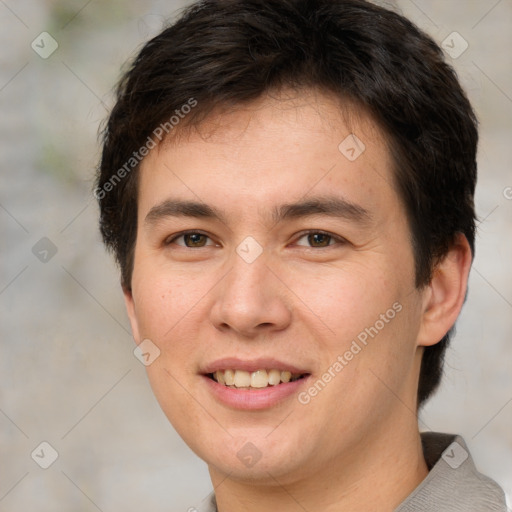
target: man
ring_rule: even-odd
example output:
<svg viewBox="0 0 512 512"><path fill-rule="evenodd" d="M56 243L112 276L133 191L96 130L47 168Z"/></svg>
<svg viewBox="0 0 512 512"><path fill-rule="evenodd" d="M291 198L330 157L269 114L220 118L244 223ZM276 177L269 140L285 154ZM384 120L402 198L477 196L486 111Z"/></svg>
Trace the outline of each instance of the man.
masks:
<svg viewBox="0 0 512 512"><path fill-rule="evenodd" d="M337 511L506 511L503 493L495 483L477 472L462 438L452 435L418 432L417 410L438 387L449 334L463 305L474 246L474 204L477 132L473 111L454 74L434 42L403 17L361 0L221 0L196 3L173 25L145 45L119 84L116 101L104 133L103 152L95 192L100 204L102 235L120 264L121 280L135 341L146 356L149 380L161 407L184 441L208 464L215 493L204 510L221 512L278 510Z"/></svg>

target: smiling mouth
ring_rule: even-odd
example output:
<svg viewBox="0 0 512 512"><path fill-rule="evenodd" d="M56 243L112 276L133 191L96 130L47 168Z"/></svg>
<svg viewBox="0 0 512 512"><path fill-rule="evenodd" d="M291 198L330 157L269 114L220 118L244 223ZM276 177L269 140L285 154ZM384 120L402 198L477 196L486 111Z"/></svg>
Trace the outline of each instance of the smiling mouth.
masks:
<svg viewBox="0 0 512 512"><path fill-rule="evenodd" d="M206 375L219 384L223 385L230 388L243 389L261 389L299 380L308 376L308 373L300 374L292 373L289 371L282 371L275 369L267 370L263 369L252 372L241 370L226 369L228 370L219 370Z"/></svg>

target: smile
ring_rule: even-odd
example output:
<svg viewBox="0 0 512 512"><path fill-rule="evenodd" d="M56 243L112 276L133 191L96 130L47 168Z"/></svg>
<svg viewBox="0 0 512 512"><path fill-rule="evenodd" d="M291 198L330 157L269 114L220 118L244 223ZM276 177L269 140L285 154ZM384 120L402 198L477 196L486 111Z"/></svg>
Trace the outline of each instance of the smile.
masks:
<svg viewBox="0 0 512 512"><path fill-rule="evenodd" d="M218 383L227 387L239 389L260 389L278 385L284 383L293 382L305 377L307 374L293 373L289 371L281 371L277 369L261 369L251 372L244 370L227 369L225 370L218 370L213 373L208 374L209 377Z"/></svg>
<svg viewBox="0 0 512 512"><path fill-rule="evenodd" d="M270 357L263 357L252 359L243 359L236 357L225 357L211 362L201 367L199 372L206 389L215 401L232 409L243 410L260 410L274 407L295 396L306 386L312 375L307 366L298 366Z"/></svg>

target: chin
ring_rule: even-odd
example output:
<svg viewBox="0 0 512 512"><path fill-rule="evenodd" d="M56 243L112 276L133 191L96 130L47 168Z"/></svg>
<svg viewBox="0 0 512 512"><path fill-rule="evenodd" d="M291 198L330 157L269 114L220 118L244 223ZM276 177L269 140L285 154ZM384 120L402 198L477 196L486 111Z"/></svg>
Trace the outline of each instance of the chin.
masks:
<svg viewBox="0 0 512 512"><path fill-rule="evenodd" d="M257 482L268 485L277 485L276 478L282 484L284 478L289 481L295 481L304 477L307 472L304 459L308 459L303 437L285 432L281 436L275 435L271 441L269 436L269 428L262 429L258 436L251 427L251 433L230 437L203 442L196 446L189 445L194 452L209 465L210 472L228 476L232 479L240 481ZM301 449L297 450L298 445Z"/></svg>

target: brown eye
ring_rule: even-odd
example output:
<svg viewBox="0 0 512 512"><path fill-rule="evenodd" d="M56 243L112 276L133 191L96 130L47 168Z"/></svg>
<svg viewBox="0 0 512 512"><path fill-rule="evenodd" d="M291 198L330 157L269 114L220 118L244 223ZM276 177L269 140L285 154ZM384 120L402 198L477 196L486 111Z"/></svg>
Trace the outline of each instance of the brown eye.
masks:
<svg viewBox="0 0 512 512"><path fill-rule="evenodd" d="M314 247L325 247L329 245L332 238L331 236L323 233L316 233L312 234L308 234L308 242Z"/></svg>
<svg viewBox="0 0 512 512"><path fill-rule="evenodd" d="M183 235L183 238L187 247L203 247L206 243L206 239L208 238L204 235L199 233L194 233L192 234L187 234Z"/></svg>
<svg viewBox="0 0 512 512"><path fill-rule="evenodd" d="M182 233L166 240L164 245L169 245L173 244L184 247L189 248L200 248L212 245L215 245L212 243L208 244L209 237L203 233L197 232L189 232L185 233Z"/></svg>
<svg viewBox="0 0 512 512"><path fill-rule="evenodd" d="M297 245L306 247L311 248L326 248L330 246L341 245L346 241L342 238L325 232L319 231L310 231L303 234L297 241ZM306 243L299 243L299 241L305 239L306 239Z"/></svg>

